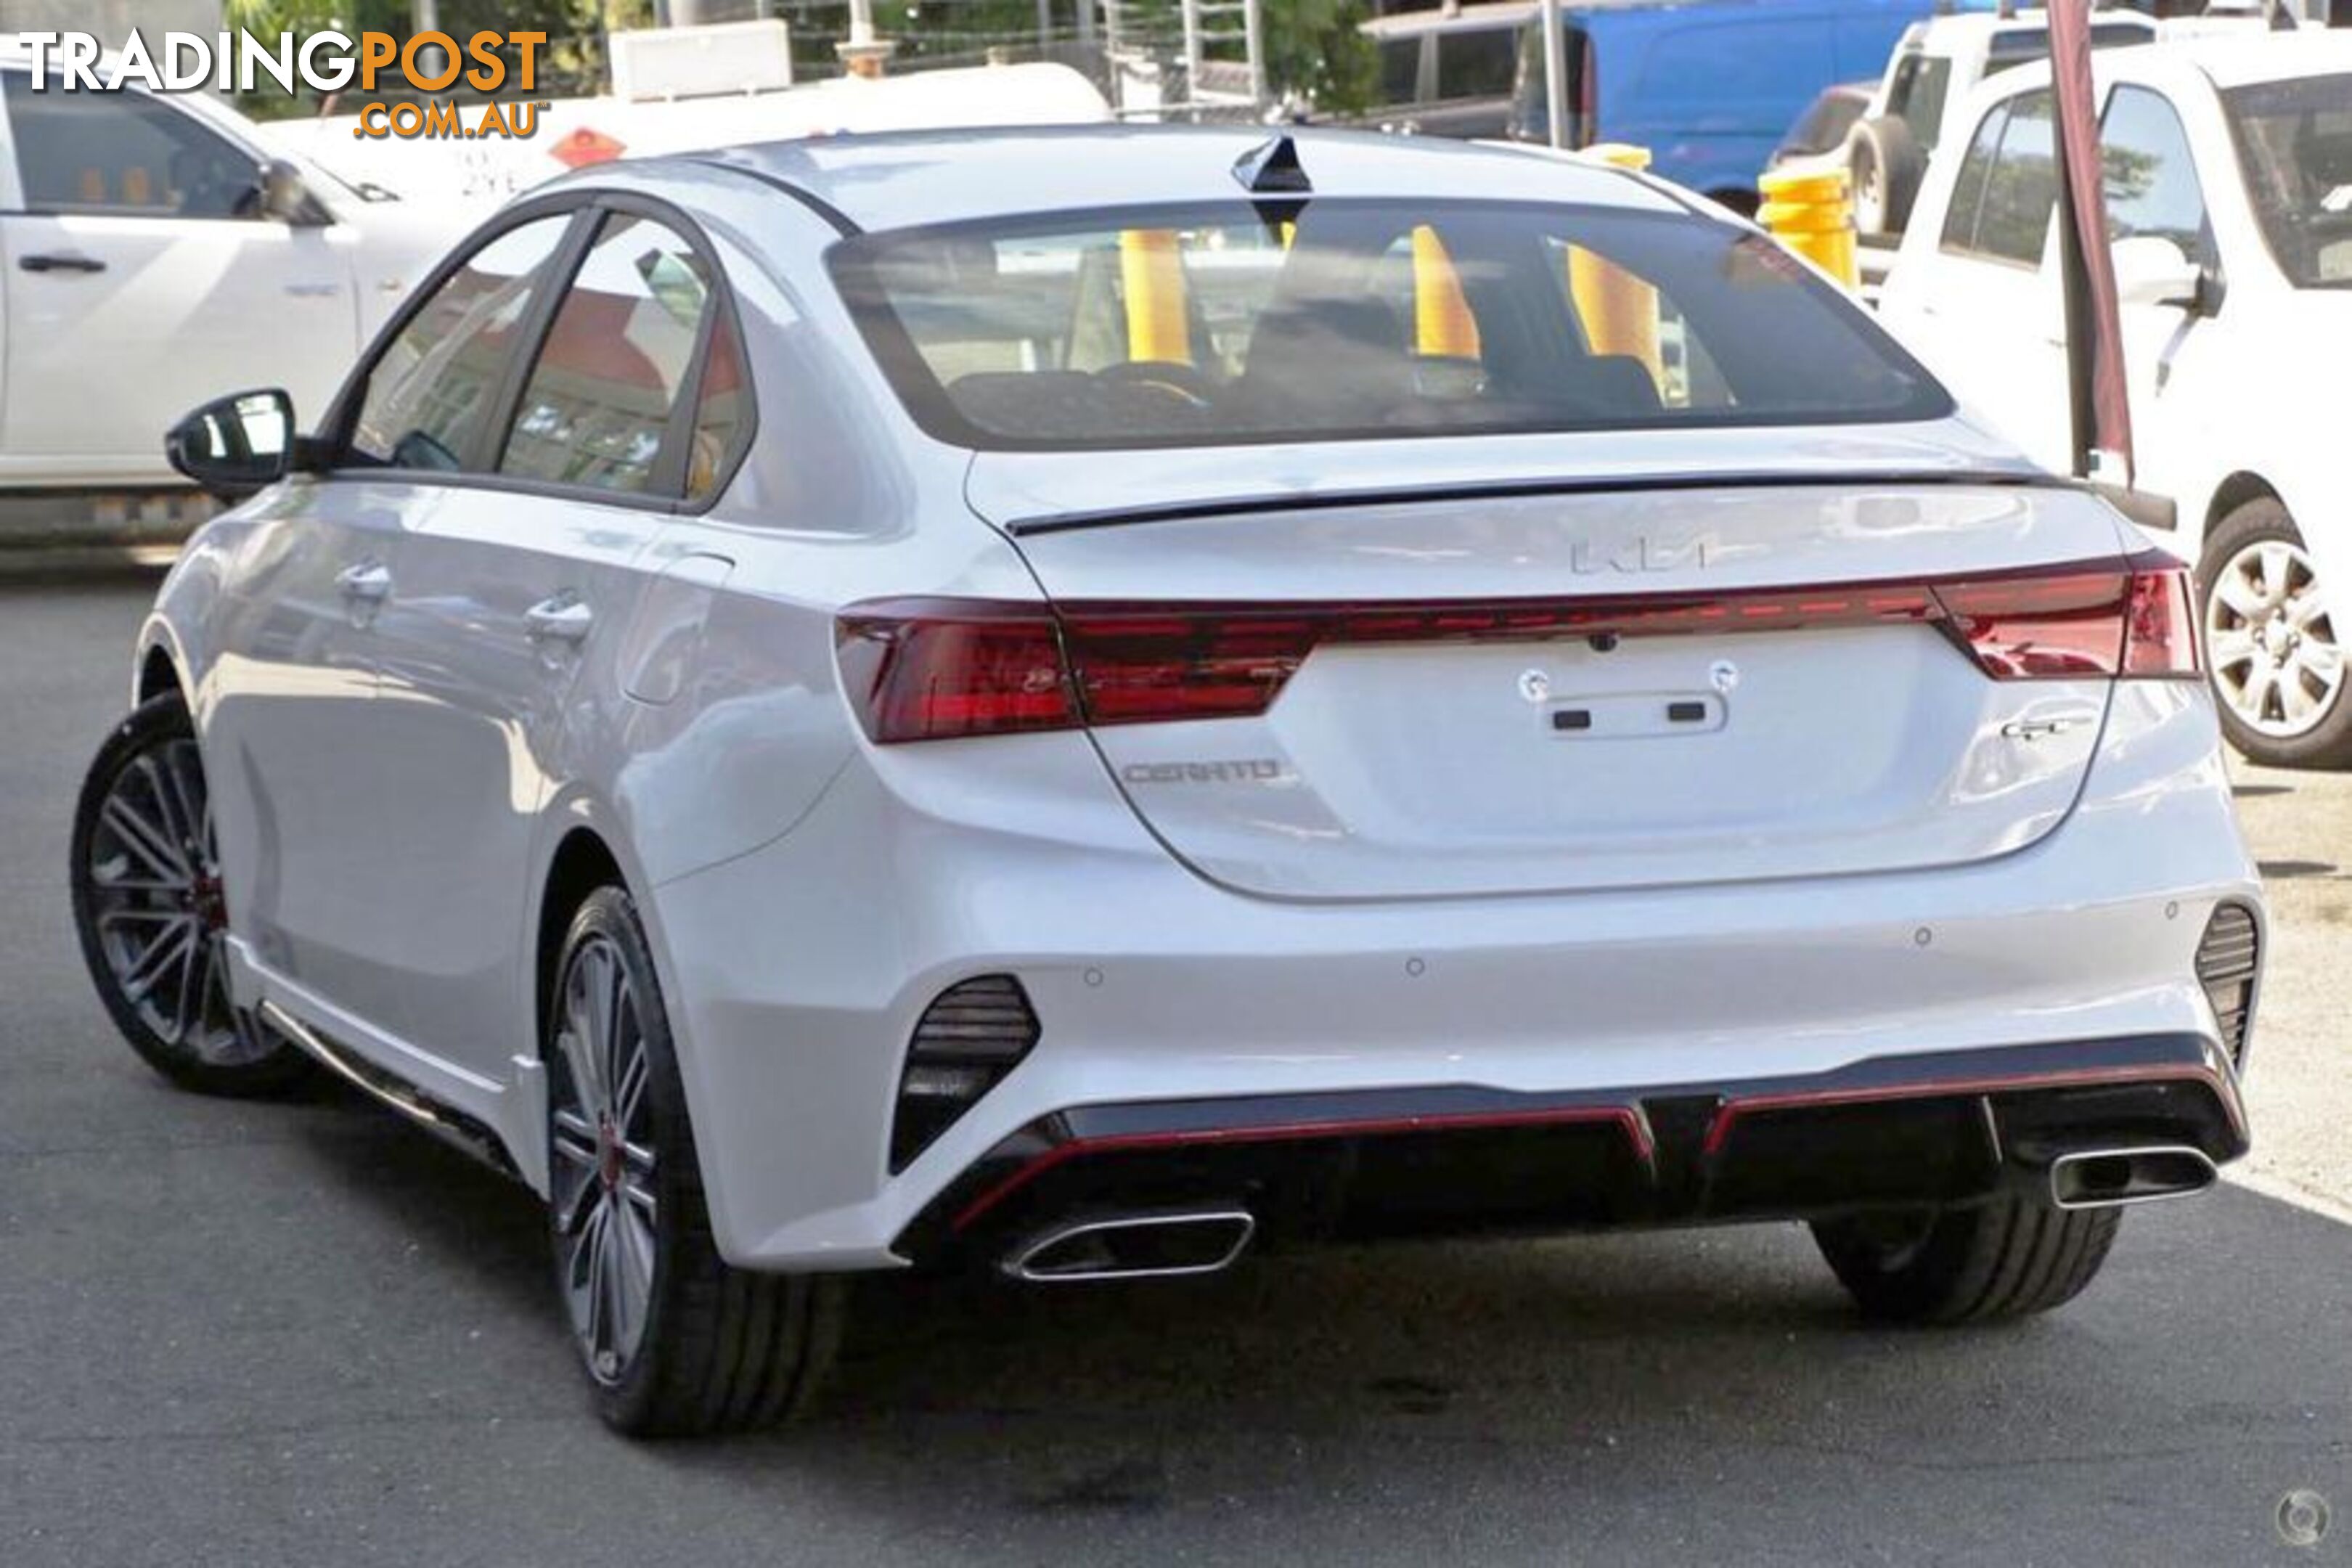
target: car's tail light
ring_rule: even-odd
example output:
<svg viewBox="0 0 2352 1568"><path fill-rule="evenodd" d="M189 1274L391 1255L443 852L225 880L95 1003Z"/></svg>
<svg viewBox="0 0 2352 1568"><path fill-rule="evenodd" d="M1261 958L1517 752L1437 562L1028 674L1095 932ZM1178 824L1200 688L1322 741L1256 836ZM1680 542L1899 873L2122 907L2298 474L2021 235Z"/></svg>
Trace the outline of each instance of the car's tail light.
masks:
<svg viewBox="0 0 2352 1568"><path fill-rule="evenodd" d="M2126 677L2197 679L2203 674L2203 663L2194 607L2196 600L2188 569L2178 564L2135 562L2121 674Z"/></svg>
<svg viewBox="0 0 2352 1568"><path fill-rule="evenodd" d="M840 616L835 629L845 684L867 733L878 742L931 740L1075 727L1079 721L1062 657L1058 627L1045 607L971 600L895 600L853 606Z"/></svg>
<svg viewBox="0 0 2352 1568"><path fill-rule="evenodd" d="M2141 557L2126 563L2124 570L2071 571L1939 584L1933 589L1947 628L1995 679L2116 676L2145 678L2194 677L2200 671L2186 569L2159 558Z"/></svg>
<svg viewBox="0 0 2352 1568"><path fill-rule="evenodd" d="M845 610L837 626L845 682L866 731L879 742L1097 726L1263 713L1318 646L1748 633L1898 623L1936 626L1994 679L2194 678L2200 669L2185 570L2153 555L2111 565L2041 568L1966 579L1532 600L1265 605L1066 603L1056 606L968 600L878 600Z"/></svg>

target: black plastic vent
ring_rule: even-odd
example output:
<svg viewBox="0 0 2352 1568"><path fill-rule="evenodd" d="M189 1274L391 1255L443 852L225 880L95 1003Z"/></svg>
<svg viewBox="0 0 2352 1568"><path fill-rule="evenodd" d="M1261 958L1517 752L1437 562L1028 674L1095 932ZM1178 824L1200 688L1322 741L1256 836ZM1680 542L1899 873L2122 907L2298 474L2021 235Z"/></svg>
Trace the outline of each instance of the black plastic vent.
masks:
<svg viewBox="0 0 2352 1568"><path fill-rule="evenodd" d="M913 1033L900 1084L892 1132L889 1168L893 1174L902 1170L955 1121L1001 1081L1036 1044L1041 1030L1025 993L1015 977L997 973L963 981L941 993L927 1008Z"/></svg>
<svg viewBox="0 0 2352 1568"><path fill-rule="evenodd" d="M2220 1024L2222 1043L2234 1067L2242 1067L2260 965L2260 935L2252 911L2242 905L2223 904L2210 917L2196 954L2196 973Z"/></svg>

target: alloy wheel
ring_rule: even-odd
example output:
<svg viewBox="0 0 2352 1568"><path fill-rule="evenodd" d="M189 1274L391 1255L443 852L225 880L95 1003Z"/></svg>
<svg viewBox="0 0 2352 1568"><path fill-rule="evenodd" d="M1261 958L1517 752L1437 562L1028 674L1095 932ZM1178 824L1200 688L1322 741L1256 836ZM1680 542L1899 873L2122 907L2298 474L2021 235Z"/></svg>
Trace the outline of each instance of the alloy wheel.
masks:
<svg viewBox="0 0 2352 1568"><path fill-rule="evenodd" d="M247 1066L270 1054L271 1043L241 1026L227 991L225 943L228 926L214 826L198 748L191 739L166 742L132 757L112 781L100 805L84 867L98 952L121 996L160 1043L207 1067Z"/></svg>
<svg viewBox="0 0 2352 1568"><path fill-rule="evenodd" d="M551 1220L557 1235L562 1283L572 1323L593 1376L610 1385L623 1378L643 1341L655 1289L657 1204L646 1047L635 991L614 943L594 935L573 949L561 984L559 1026L550 1062Z"/></svg>
<svg viewBox="0 0 2352 1568"><path fill-rule="evenodd" d="M2287 740L2307 734L2326 721L2341 694L2345 673L2343 652L2335 635L2325 593L2305 549L2289 540L2263 539L2249 543L2229 558L2208 589L2204 628L2214 688L2239 721L2264 736Z"/></svg>

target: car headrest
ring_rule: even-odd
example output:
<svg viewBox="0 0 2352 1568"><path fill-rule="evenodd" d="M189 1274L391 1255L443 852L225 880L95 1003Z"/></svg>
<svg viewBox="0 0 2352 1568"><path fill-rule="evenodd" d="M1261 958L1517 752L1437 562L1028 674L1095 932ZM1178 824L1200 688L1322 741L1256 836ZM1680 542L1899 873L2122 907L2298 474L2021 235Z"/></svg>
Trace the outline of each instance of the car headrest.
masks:
<svg viewBox="0 0 2352 1568"><path fill-rule="evenodd" d="M1267 374L1310 375L1322 380L1346 362L1374 358L1402 364L1404 348L1403 326L1389 306L1372 298L1323 297L1279 304L1262 314L1250 341L1244 374L1254 377Z"/></svg>
<svg viewBox="0 0 2352 1568"><path fill-rule="evenodd" d="M1580 399L1590 403L1596 411L1614 415L1647 415L1661 412L1664 405L1655 381L1646 363L1633 356L1618 354L1591 355L1582 365L1584 383L1578 389Z"/></svg>

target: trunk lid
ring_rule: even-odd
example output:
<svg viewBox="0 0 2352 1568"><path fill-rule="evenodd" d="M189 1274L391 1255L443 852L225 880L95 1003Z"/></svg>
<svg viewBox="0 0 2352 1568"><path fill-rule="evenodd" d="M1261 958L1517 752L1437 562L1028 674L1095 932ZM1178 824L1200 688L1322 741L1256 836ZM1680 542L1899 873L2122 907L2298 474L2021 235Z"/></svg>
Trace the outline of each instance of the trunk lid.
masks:
<svg viewBox="0 0 2352 1568"><path fill-rule="evenodd" d="M1409 476L1388 456L1319 468L1302 451L1123 454L1116 475L1097 458L986 454L974 465L972 503L1012 533L1058 610L1274 614L1305 605L1379 635L1318 639L1261 715L1097 725L1091 731L1112 775L1149 829L1200 875L1253 895L1307 900L1385 900L1700 884L1963 865L2023 848L2056 827L2079 795L2106 710L2108 677L1996 681L1938 624L1830 614L1834 605L1894 605L1912 587L2075 563L2119 569L2125 543L2111 513L2088 495L1993 474L1976 483L1956 478L1950 451L1830 435L1847 476L1816 482L1825 454L1759 441L1742 476L1707 484L1641 482L1638 452L1564 467L1580 476L1614 461L1626 487L1486 491L1450 480L1444 452L1417 453ZM1107 518L1111 489L1175 500L1137 521ZM1299 470L1362 475L1344 498L1303 499ZM1582 626L1628 626L1663 608L1673 635L1591 636Z"/></svg>

